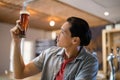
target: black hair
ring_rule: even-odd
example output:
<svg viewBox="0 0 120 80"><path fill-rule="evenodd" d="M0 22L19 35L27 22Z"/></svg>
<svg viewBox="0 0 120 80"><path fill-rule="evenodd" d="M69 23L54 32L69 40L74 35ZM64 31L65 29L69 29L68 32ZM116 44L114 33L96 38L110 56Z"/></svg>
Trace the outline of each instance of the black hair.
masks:
<svg viewBox="0 0 120 80"><path fill-rule="evenodd" d="M70 29L71 35L71 37L79 37L81 41L80 44L80 46L87 46L90 42L92 36L88 23L84 20L80 18L76 17L70 17L67 19L67 23L68 21L71 25Z"/></svg>

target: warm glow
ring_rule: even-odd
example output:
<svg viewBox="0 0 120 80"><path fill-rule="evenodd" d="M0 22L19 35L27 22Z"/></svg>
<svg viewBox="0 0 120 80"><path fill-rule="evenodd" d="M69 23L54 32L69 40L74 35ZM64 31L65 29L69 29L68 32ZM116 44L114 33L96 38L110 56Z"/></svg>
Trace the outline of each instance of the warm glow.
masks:
<svg viewBox="0 0 120 80"><path fill-rule="evenodd" d="M53 27L55 25L55 21L51 20L49 23L49 25Z"/></svg>
<svg viewBox="0 0 120 80"><path fill-rule="evenodd" d="M0 2L0 6L5 6L6 4L2 2Z"/></svg>
<svg viewBox="0 0 120 80"><path fill-rule="evenodd" d="M31 15L37 15L39 13L36 11L32 10L28 7L27 11L28 10L30 14Z"/></svg>

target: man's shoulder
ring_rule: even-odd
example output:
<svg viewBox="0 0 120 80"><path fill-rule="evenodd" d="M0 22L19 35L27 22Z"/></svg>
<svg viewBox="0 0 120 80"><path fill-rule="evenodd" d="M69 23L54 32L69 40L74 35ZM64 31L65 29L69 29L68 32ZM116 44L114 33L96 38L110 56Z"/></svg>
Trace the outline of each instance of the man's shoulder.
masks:
<svg viewBox="0 0 120 80"><path fill-rule="evenodd" d="M84 59L89 60L98 61L97 56L96 58L93 54L92 56L92 52L91 54L90 52L86 50L86 47L85 49L84 47L83 52Z"/></svg>
<svg viewBox="0 0 120 80"><path fill-rule="evenodd" d="M55 46L53 46L45 50L45 52L50 53L55 53L59 52L63 50L63 48Z"/></svg>
<svg viewBox="0 0 120 80"><path fill-rule="evenodd" d="M63 49L63 48L57 46L53 46L49 48L46 50L53 51L57 51Z"/></svg>

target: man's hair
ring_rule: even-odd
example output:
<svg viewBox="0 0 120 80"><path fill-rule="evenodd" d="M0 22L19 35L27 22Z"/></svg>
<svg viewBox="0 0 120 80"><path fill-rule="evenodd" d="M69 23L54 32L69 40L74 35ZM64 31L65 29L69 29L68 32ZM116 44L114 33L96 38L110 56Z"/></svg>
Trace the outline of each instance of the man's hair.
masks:
<svg viewBox="0 0 120 80"><path fill-rule="evenodd" d="M68 21L71 25L70 29L71 35L71 37L79 37L81 41L80 44L80 46L87 46L90 42L92 34L91 33L88 23L84 20L80 18L74 17L70 17L67 19L67 23Z"/></svg>

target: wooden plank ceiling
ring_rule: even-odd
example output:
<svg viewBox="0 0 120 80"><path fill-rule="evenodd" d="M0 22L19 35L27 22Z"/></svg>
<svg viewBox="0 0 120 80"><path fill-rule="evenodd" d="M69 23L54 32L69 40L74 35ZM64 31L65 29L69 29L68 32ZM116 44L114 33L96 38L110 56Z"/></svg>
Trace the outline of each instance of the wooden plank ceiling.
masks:
<svg viewBox="0 0 120 80"><path fill-rule="evenodd" d="M66 19L67 18L71 16L75 16L83 18L83 19L87 20L90 26L91 27L95 27L108 24L111 22L108 21L93 15L81 10L77 9L73 7L60 2L56 0L37 0L35 1L30 3L27 7L27 8L30 13L30 24L29 24L31 28L43 29L44 30L50 30L48 31L60 29L61 25L63 24ZM23 5L24 0L1 0L0 3L0 22L10 23L11 24L15 24L16 20L19 19L19 13L22 8L22 3ZM56 23L54 27L50 27L49 24L49 22L52 18Z"/></svg>

